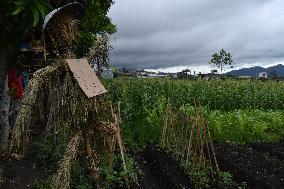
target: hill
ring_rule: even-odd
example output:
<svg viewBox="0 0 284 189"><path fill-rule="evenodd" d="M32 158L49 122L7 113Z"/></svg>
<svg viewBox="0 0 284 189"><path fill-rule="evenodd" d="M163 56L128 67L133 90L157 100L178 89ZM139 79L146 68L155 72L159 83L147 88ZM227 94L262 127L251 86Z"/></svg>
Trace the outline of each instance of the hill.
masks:
<svg viewBox="0 0 284 189"><path fill-rule="evenodd" d="M284 77L284 65L280 64L278 64L278 65L266 68L265 68L258 66L247 68L243 68L238 70L234 70L227 73L227 75L238 76L246 76L257 77L258 73L261 72L267 72L269 77L271 74L271 73L275 72L278 77Z"/></svg>

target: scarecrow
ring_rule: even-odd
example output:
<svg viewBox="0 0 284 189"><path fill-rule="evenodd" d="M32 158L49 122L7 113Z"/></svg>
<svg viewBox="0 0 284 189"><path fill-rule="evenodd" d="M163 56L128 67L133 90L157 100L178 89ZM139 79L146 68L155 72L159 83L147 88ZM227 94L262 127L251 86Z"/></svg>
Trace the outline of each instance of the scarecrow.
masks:
<svg viewBox="0 0 284 189"><path fill-rule="evenodd" d="M105 93L107 92L88 63L86 59L74 59L76 58L72 51L73 42L80 31L80 22L83 17L84 7L79 3L71 3L53 11L46 16L43 27L43 33L45 44L47 51L56 55L56 58L51 65L37 71L33 76L23 97L22 106L13 129L10 152L17 154L25 154L31 137L41 134L52 133L56 142L56 137L61 133L67 132L70 137L66 149L64 156L59 165L59 168L53 180L53 188L63 189L69 187L71 163L76 157L79 151L85 157L85 161L93 180L93 183L97 183L100 174L98 166L100 155L104 150L113 155L116 144L119 145L123 161L124 163L123 151L120 133L120 123L119 102L113 107ZM112 161L112 157L110 156L110 165Z"/></svg>

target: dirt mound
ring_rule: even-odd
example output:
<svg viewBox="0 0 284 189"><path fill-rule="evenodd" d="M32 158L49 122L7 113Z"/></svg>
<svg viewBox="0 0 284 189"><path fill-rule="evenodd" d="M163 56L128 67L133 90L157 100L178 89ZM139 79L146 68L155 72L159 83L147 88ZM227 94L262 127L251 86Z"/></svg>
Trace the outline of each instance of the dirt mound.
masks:
<svg viewBox="0 0 284 189"><path fill-rule="evenodd" d="M257 143L251 144L248 146L254 149L259 152L266 153L271 156L274 156L280 160L284 161L284 140L281 141L276 143Z"/></svg>
<svg viewBox="0 0 284 189"><path fill-rule="evenodd" d="M283 141L278 143L262 143L246 145L224 144L214 144L217 159L221 169L225 171L228 171L233 174L235 179L239 182L246 182L249 188L256 189L284 189L284 164L283 157L284 151Z"/></svg>
<svg viewBox="0 0 284 189"><path fill-rule="evenodd" d="M188 177L183 171L180 167L177 161L175 160L168 154L162 150L154 146L150 145L145 149L144 155L143 153L145 159L147 163L150 168L151 172L156 178L158 181L160 189L161 188L181 189L186 189L193 188L190 182Z"/></svg>

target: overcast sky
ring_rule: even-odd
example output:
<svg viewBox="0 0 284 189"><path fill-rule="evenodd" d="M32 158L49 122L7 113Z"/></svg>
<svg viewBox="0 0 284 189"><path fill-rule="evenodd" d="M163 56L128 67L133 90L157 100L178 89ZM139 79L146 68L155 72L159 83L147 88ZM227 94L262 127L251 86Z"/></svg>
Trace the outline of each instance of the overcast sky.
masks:
<svg viewBox="0 0 284 189"><path fill-rule="evenodd" d="M127 67L149 69L161 69L165 71L178 71L184 68L189 68L193 70L205 72L213 68L207 64L213 53L218 52L222 48L232 53L236 68L252 66L253 65L268 66L284 62L284 0L141 0L116 0L110 11L109 15L112 19L113 23L117 25L118 31L113 37L113 43L114 48L112 52L111 63L121 67Z"/></svg>

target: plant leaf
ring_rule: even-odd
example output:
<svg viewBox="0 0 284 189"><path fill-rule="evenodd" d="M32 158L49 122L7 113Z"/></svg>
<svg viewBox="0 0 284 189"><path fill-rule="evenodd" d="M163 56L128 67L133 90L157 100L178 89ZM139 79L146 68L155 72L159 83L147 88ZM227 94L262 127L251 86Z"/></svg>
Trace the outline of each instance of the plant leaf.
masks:
<svg viewBox="0 0 284 189"><path fill-rule="evenodd" d="M35 27L38 23L39 21L39 11L37 10L33 7L32 6L33 20L33 25L31 26Z"/></svg>

